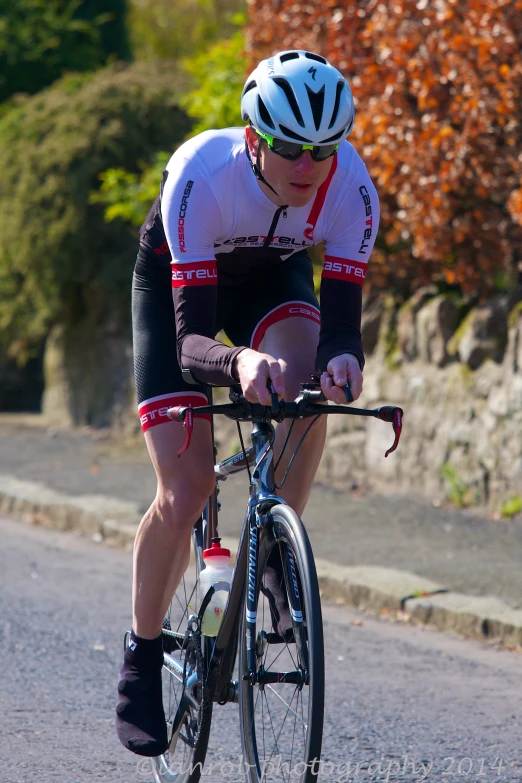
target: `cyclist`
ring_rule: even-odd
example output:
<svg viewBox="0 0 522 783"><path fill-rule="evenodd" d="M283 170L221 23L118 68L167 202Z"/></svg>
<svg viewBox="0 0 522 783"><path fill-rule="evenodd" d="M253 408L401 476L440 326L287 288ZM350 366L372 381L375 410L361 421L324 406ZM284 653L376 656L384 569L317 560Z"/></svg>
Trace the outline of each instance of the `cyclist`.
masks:
<svg viewBox="0 0 522 783"><path fill-rule="evenodd" d="M277 394L291 400L298 394L300 382L317 372L326 398L338 404L346 402L343 387L349 379L354 399L361 394L364 359L360 333L362 286L378 226L379 207L377 194L362 160L347 139L354 120L353 97L346 79L323 56L302 50L281 52L261 62L246 81L240 101L245 127L203 132L180 146L167 164L159 194L142 228L133 286L134 365L141 426L158 480L157 493L138 530L134 547L133 628L120 675L116 723L119 739L130 751L147 756L161 755L168 747L161 692L162 620L189 561L191 530L215 484L209 418L195 418L191 447L177 459L185 437L184 428L165 417L168 406L207 404L206 384L225 386L240 382L248 401L271 404L266 382L270 379ZM301 515L323 451L327 418L319 418L300 451L281 495ZM315 295L308 246L325 242L320 309ZM296 421L289 446L296 445L306 425ZM277 427L275 450L282 445L288 425L284 422ZM230 348L214 338L222 328L236 347Z"/></svg>

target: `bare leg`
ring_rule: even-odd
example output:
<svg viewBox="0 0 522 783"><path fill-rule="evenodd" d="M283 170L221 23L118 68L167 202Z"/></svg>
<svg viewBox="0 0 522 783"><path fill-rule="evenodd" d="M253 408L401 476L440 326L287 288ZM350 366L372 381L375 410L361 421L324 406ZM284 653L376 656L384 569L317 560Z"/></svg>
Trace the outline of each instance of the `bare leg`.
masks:
<svg viewBox="0 0 522 783"><path fill-rule="evenodd" d="M145 434L147 445L158 479L157 494L139 527L134 546L133 604L133 628L136 635L146 639L153 639L160 634L164 615L189 562L191 529L201 513L214 485L213 462L209 422L196 420L190 448L178 459L177 454L184 442L185 432L181 425L173 423L162 424L148 430Z"/></svg>

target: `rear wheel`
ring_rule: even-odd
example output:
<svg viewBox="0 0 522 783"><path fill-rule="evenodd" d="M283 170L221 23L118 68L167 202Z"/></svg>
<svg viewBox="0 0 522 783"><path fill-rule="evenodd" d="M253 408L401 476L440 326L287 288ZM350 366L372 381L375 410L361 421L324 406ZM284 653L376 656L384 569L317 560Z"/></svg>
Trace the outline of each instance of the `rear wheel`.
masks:
<svg viewBox="0 0 522 783"><path fill-rule="evenodd" d="M192 533L192 552L195 562L195 570L190 566L175 593L165 619L163 632L164 662L162 673L164 707L170 741L169 750L164 754L151 760L154 779L157 783L196 783L200 779L208 745L213 704L203 704L203 685L207 657L206 640L198 630L197 615L203 598L199 584L199 575L203 566L204 526L201 518L196 524Z"/></svg>
<svg viewBox="0 0 522 783"><path fill-rule="evenodd" d="M287 783L315 783L318 775L322 741L324 702L324 651L321 607L316 570L308 537L299 517L288 506L278 505L271 509L271 525L259 536L255 631L255 669L251 671L248 663L246 605L241 622L239 661L239 700L241 735L248 782L253 783L281 780ZM292 617L288 628L281 628L273 621L278 615L274 593L286 595L287 617ZM280 563L277 569L272 568L280 556ZM274 572L279 573L274 584Z"/></svg>

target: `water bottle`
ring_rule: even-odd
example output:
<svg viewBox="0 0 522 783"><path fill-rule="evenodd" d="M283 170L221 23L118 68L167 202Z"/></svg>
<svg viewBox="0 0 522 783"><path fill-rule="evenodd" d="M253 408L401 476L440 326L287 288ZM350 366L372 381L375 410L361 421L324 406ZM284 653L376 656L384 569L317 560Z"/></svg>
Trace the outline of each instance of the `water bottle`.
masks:
<svg viewBox="0 0 522 783"><path fill-rule="evenodd" d="M228 598L228 593L232 577L232 570L229 566L230 550L221 547L219 543L213 542L210 549L204 549L203 556L205 566L200 575L200 587L204 598L212 586L216 589L203 615L201 626L202 633L212 637L217 635L222 620L223 614Z"/></svg>

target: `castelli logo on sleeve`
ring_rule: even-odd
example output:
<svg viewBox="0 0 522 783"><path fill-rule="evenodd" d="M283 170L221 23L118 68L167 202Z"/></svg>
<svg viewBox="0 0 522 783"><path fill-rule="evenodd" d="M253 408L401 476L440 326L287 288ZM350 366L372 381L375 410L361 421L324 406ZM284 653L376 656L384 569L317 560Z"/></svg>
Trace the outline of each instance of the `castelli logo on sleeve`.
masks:
<svg viewBox="0 0 522 783"><path fill-rule="evenodd" d="M329 256L325 256L325 260L323 266L322 277L356 283L362 285L366 276L367 267L367 263L355 260L345 259Z"/></svg>
<svg viewBox="0 0 522 783"><path fill-rule="evenodd" d="M188 203L188 199L191 193L194 181L188 180L185 187L180 206L178 218L178 235L179 249L181 253L185 253L186 251L184 226L185 228L185 220Z"/></svg>
<svg viewBox="0 0 522 783"><path fill-rule="evenodd" d="M177 263L172 264L172 288L179 288L189 286L214 285L217 284L217 267L215 259L207 261Z"/></svg>
<svg viewBox="0 0 522 783"><path fill-rule="evenodd" d="M371 202L367 188L364 186L360 186L359 191L363 199L365 210L366 218L365 224L366 226L360 248L358 252L361 254L365 254L368 247L368 242L372 236L373 220Z"/></svg>

